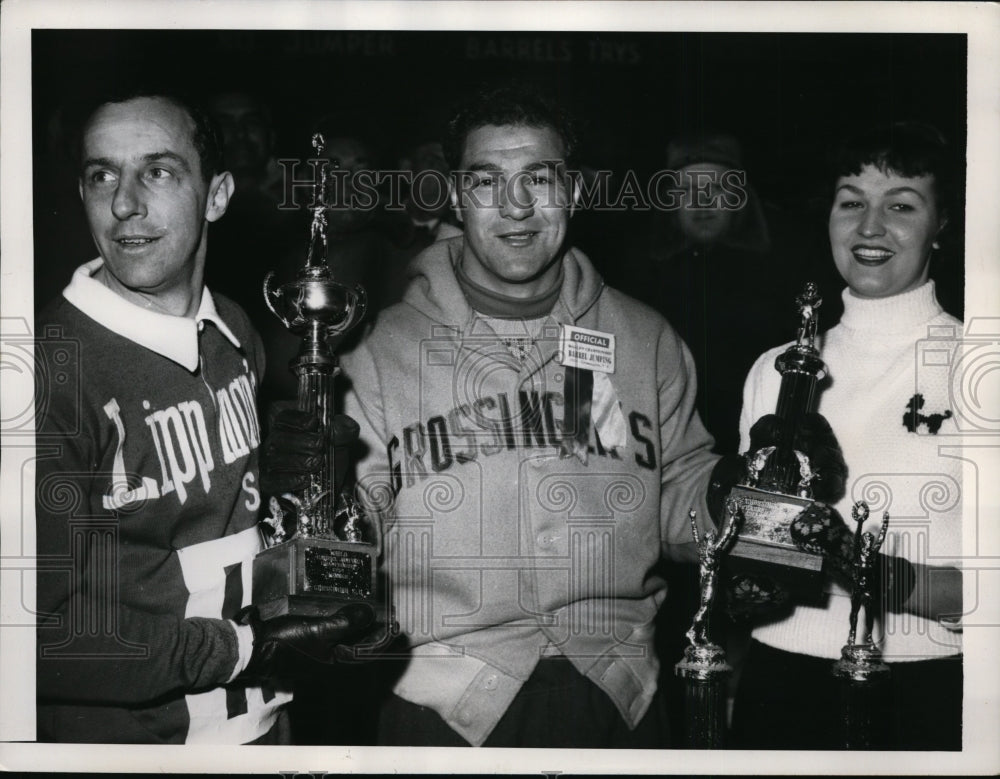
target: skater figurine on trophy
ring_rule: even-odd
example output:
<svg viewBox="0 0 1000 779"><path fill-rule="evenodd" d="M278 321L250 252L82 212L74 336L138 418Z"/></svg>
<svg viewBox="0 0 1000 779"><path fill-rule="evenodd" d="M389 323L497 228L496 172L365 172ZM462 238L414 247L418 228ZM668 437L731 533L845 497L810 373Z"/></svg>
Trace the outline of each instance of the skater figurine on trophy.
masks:
<svg viewBox="0 0 1000 779"><path fill-rule="evenodd" d="M884 513L878 536L862 530L869 516L869 507L863 502L857 502L852 509L852 517L856 524L853 547L851 608L847 644L842 648L841 659L834 664L832 672L839 681L840 689L842 742L847 749L878 748L886 742L886 698L890 668L884 662L873 637L873 631L876 606L873 596L878 552L885 538L889 520L888 512ZM864 611L864 632L858 636L859 612Z"/></svg>
<svg viewBox="0 0 1000 779"><path fill-rule="evenodd" d="M854 679L865 680L873 675L888 671L888 667L881 662L881 655L873 638L875 607L873 600L877 554L885 538L889 520L888 512L884 513L878 536L868 532L863 532L863 527L869 516L868 506L863 502L857 502L852 509L852 517L857 525L854 537L852 571L852 589L848 639L842 650L842 658L836 665L838 676L849 676ZM858 641L858 626L859 614L864 610L864 632Z"/></svg>
<svg viewBox="0 0 1000 779"><path fill-rule="evenodd" d="M776 424L772 444L748 451L746 455L746 476L729 494L739 503L744 519L740 534L730 553L732 559L743 563L742 567L748 572L766 574L778 580L789 579L818 583L823 564L823 556L801 549L791 538L789 529L793 520L813 504L814 463L796 445L806 417L814 411L817 382L828 372L815 344L818 321L818 310L822 302L815 284L810 281L796 298L800 318L796 342L776 358L775 367L782 376L775 416Z"/></svg>
<svg viewBox="0 0 1000 779"><path fill-rule="evenodd" d="M331 614L347 602L363 601L373 606L380 627L391 624L377 569L377 535L369 529L366 538L363 512L351 495L338 493L335 447L339 429L347 419L334 415L333 380L341 372L331 342L354 327L364 316L367 296L360 286L350 288L333 280L327 262L325 176L320 175L314 185L313 216L306 262L295 281L273 287L274 271L268 273L263 284L266 305L288 330L302 336L299 352L290 365L298 380L297 410L316 416L326 439L321 466L310 475L305 489L270 497L271 516L264 520L269 545L255 559L253 573L253 599L264 618L287 613L308 615ZM319 158L325 141L319 133L313 136L313 146ZM285 520L289 512L295 519Z"/></svg>
<svg viewBox="0 0 1000 779"><path fill-rule="evenodd" d="M735 500L729 499L726 504L726 516L720 538L714 529L700 535L696 522L696 513L692 510L689 514L693 535L699 551L700 603L686 636L691 644L685 649L684 658L675 665L675 674L685 680L685 746L693 748L716 748L722 746L726 724L726 682L732 669L726 660L725 651L711 640L709 626L722 558L739 531L742 520L741 509Z"/></svg>

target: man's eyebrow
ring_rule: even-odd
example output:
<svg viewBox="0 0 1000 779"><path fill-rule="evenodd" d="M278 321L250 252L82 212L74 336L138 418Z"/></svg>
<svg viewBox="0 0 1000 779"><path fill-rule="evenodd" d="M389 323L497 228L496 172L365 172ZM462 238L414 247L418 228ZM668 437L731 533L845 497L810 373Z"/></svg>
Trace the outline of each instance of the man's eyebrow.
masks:
<svg viewBox="0 0 1000 779"><path fill-rule="evenodd" d="M97 158L86 158L82 163L82 168L85 169L92 167L115 167L117 166L115 162L109 158L103 157L99 157Z"/></svg>
<svg viewBox="0 0 1000 779"><path fill-rule="evenodd" d="M190 173L190 166L184 158L174 152L165 150L148 153L142 156L142 162L147 163L163 160L168 160L175 163L185 171ZM84 160L82 165L83 169L94 167L106 167L117 168L119 163L107 157L99 157L95 158L88 158Z"/></svg>
<svg viewBox="0 0 1000 779"><path fill-rule="evenodd" d="M524 170L528 171L547 170L556 171L565 166L565 162L560 159L554 159L552 160L543 160L531 163L525 166Z"/></svg>
<svg viewBox="0 0 1000 779"><path fill-rule="evenodd" d="M493 163L488 163L484 162L482 163L473 163L463 169L464 172L498 172L503 171L501 167Z"/></svg>
<svg viewBox="0 0 1000 779"><path fill-rule="evenodd" d="M190 166L185 158L169 150L162 150L143 155L142 160L145 162L154 162L162 160L168 160L174 162L186 172L190 172Z"/></svg>

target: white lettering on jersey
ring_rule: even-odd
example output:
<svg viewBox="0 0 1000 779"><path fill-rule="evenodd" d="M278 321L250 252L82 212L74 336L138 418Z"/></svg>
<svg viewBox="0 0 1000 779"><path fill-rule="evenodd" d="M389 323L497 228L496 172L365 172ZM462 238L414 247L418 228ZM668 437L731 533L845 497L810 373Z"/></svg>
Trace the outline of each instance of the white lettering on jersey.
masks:
<svg viewBox="0 0 1000 779"><path fill-rule="evenodd" d="M210 488L210 472L215 468L208 432L203 411L199 402L192 400L159 410L144 418L152 433L163 476L161 491L163 495L175 491L182 506L187 500L187 485L199 474L206 494Z"/></svg>
<svg viewBox="0 0 1000 779"><path fill-rule="evenodd" d="M219 407L220 439L223 449L223 459L226 464L230 464L240 458L249 454L250 450L243 430L238 422L231 398L227 389L215 391Z"/></svg>
<svg viewBox="0 0 1000 779"><path fill-rule="evenodd" d="M116 510L134 502L158 498L160 494L155 480L147 476L143 476L141 485L134 490L129 489L124 462L124 446L126 435L124 424L121 418L119 403L113 398L104 405L103 410L115 426L118 438L114 459L111 493L102 497L102 506L108 510Z"/></svg>
<svg viewBox="0 0 1000 779"><path fill-rule="evenodd" d="M253 486L255 481L255 476L252 472L248 472L243 475L242 485L243 489L248 493L248 497L245 502L246 508L252 512L258 510L261 504L260 494L257 488Z"/></svg>
<svg viewBox="0 0 1000 779"><path fill-rule="evenodd" d="M256 528L250 528L239 533L177 550L184 581L189 593L184 617L223 618L222 609L225 598L226 569L236 565L240 565L239 576L242 586L242 606L249 605L252 592L252 559L261 546L260 535ZM278 691L270 701L265 702L262 689L253 687L246 688L246 712L231 717L227 708L227 690L222 686L209 691L185 696L190 722L186 743L195 744L247 743L265 734L272 726L282 705L291 700L291 694Z"/></svg>

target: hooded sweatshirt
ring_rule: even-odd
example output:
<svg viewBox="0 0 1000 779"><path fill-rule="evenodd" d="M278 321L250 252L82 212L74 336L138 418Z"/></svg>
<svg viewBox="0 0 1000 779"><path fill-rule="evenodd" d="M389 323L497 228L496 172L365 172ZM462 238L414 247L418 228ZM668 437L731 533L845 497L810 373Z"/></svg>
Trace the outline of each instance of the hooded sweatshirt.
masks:
<svg viewBox="0 0 1000 779"><path fill-rule="evenodd" d="M531 343L515 353L465 299L454 271L465 245L460 237L432 245L414 260L414 279L401 303L380 314L370 335L342 362L351 385L344 407L360 424L367 455L358 465L359 488L371 512L382 520L384 562L399 623L413 650L408 665L393 691L404 699L431 708L471 744L482 745L542 656L562 654L610 696L631 728L641 720L656 690L658 665L653 645L654 617L667 592L665 582L652 571L661 555L676 556L676 545L693 542L688 511L693 508L703 529L712 527L703 498L714 461L711 439L696 415L694 370L688 349L659 314L605 285L587 258L575 249L565 252L560 296ZM625 425L616 440L602 441L591 425L587 447L573 456L560 456L562 438L572 434L575 404L563 395L569 376L560 361L559 334L569 324L614 337L614 370L595 383L595 406L619 407Z"/></svg>

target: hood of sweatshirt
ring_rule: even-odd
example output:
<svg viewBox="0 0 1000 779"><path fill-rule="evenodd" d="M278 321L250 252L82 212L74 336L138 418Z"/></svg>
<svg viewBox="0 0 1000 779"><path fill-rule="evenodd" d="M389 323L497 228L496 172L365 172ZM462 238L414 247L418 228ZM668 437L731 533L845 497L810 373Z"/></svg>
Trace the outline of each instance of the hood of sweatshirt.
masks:
<svg viewBox="0 0 1000 779"><path fill-rule="evenodd" d="M434 321L464 331L470 327L474 318L474 313L463 293L455 274L455 268L464 250L464 236L435 242L415 258L408 269L411 280L403 301ZM604 287L603 279L583 252L570 247L564 254L561 260L563 267L563 280L560 295L551 313L559 323L574 323L594 306Z"/></svg>

